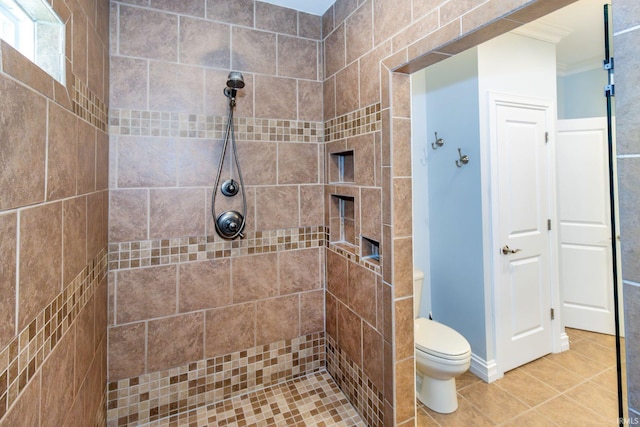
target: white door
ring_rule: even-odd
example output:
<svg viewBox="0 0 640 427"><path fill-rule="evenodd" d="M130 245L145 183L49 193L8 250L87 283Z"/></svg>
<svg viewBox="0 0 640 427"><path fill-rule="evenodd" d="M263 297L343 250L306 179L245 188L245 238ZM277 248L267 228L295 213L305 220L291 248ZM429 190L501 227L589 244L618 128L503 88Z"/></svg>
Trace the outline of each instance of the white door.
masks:
<svg viewBox="0 0 640 427"><path fill-rule="evenodd" d="M562 305L564 326L597 332L615 334L614 314L610 212L606 118L595 118L558 121L556 154L557 164L557 186L560 229L560 284L563 306Z"/></svg>
<svg viewBox="0 0 640 427"><path fill-rule="evenodd" d="M497 184L497 214L494 233L496 263L495 288L499 310L499 326L500 364L505 372L550 353L552 349L550 247L548 226L549 212L549 181L546 137L548 129L549 111L547 106L511 103L496 101L492 110L494 124L493 143L497 156L497 164L491 169Z"/></svg>

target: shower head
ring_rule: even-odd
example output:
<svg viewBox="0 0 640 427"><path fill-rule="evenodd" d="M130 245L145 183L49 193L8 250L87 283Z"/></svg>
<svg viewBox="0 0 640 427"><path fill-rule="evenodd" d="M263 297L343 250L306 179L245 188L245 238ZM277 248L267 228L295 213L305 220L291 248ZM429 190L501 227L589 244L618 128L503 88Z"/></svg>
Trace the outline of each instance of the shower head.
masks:
<svg viewBox="0 0 640 427"><path fill-rule="evenodd" d="M245 85L243 77L241 73L236 71L231 71L228 76L227 85L228 88L235 89L240 89L244 88Z"/></svg>

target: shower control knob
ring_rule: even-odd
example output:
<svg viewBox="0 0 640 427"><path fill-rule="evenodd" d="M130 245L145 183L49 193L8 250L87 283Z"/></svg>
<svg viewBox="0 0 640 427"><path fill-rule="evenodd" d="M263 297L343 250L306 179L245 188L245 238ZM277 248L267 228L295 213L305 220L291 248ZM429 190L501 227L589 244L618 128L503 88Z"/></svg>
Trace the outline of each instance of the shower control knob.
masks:
<svg viewBox="0 0 640 427"><path fill-rule="evenodd" d="M228 197L230 197L234 196L238 193L239 189L239 185L236 181L232 179L227 179L221 186L221 190L222 194Z"/></svg>
<svg viewBox="0 0 640 427"><path fill-rule="evenodd" d="M225 238L234 238L239 235L241 235L241 230L243 226L243 216L239 212L235 211L226 211L217 218L216 223L216 227L220 235Z"/></svg>

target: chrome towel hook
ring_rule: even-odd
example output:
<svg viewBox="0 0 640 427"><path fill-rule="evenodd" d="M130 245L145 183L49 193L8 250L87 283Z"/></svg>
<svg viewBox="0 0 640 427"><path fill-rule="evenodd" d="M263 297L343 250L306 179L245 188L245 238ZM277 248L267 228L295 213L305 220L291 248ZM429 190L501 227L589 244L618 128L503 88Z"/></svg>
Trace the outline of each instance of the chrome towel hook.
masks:
<svg viewBox="0 0 640 427"><path fill-rule="evenodd" d="M444 141L442 138L438 138L437 132L435 132L435 143L434 141L431 145L434 150L435 150L438 148L443 146L444 145Z"/></svg>
<svg viewBox="0 0 640 427"><path fill-rule="evenodd" d="M469 156L467 155L462 155L460 146L458 149L459 157L459 159L455 161L457 167L461 167L469 162Z"/></svg>

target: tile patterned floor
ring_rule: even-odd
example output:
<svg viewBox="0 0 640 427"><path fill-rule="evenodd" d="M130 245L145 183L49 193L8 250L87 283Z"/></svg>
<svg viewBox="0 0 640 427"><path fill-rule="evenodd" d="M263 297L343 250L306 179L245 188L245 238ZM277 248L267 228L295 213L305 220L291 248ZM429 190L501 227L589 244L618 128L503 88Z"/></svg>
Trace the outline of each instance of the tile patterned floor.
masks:
<svg viewBox="0 0 640 427"><path fill-rule="evenodd" d="M446 415L433 412L418 401L418 427L495 426L541 427L554 426L618 426L617 418L615 337L573 329L567 329L570 341L570 350L562 353L549 355L506 373L504 377L488 385L469 372L457 379L459 407L455 413Z"/></svg>
<svg viewBox="0 0 640 427"><path fill-rule="evenodd" d="M188 412L159 420L145 425L151 427L186 426L193 427L216 426L292 426L300 427L307 426L352 426L365 427L365 424L327 372L318 372L242 396L233 398Z"/></svg>

